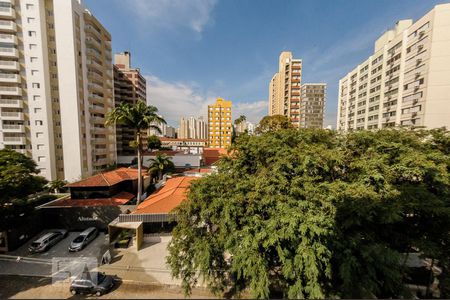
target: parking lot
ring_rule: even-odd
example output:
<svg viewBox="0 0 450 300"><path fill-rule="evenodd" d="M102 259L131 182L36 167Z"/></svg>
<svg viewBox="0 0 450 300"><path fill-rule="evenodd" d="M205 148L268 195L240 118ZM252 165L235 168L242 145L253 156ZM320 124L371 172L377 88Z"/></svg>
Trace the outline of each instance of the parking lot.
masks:
<svg viewBox="0 0 450 300"><path fill-rule="evenodd" d="M51 259L55 257L92 257L101 258L104 252L107 248L108 242L104 233L100 233L96 239L94 240L82 250L78 252L69 252L68 248L71 242L78 236L80 232L69 232L67 237L60 241L46 252L30 254L28 250L29 245L34 241L45 233L49 231L49 230L42 232L36 236L31 239L26 243L16 250L7 253L14 256L28 257L32 258L45 259Z"/></svg>
<svg viewBox="0 0 450 300"><path fill-rule="evenodd" d="M46 230L32 238L19 248L14 251L9 252L4 255L0 256L0 274L5 275L45 276L48 277L54 275L54 268L52 269L53 258L65 258L66 260L70 260L74 258L91 258L100 261L102 256L108 248L107 236L103 233L101 233L89 244L85 248L78 252L69 252L68 248L72 240L76 238L80 232L69 232L67 237L57 243L47 251L42 253L29 253L28 248L30 244L49 230Z"/></svg>

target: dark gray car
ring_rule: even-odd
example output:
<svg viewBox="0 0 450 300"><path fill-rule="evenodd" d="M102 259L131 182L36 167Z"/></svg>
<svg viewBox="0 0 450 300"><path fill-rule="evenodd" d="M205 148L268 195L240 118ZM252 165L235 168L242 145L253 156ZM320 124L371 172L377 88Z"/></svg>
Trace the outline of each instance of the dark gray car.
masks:
<svg viewBox="0 0 450 300"><path fill-rule="evenodd" d="M78 294L95 294L96 296L100 296L104 294L109 292L114 286L114 280L113 276L107 275L105 273L95 272L84 272L75 279L72 283L70 287L70 291L73 295Z"/></svg>
<svg viewBox="0 0 450 300"><path fill-rule="evenodd" d="M90 227L79 234L71 243L69 247L69 251L79 251L81 250L98 236L99 232L98 231L95 227Z"/></svg>

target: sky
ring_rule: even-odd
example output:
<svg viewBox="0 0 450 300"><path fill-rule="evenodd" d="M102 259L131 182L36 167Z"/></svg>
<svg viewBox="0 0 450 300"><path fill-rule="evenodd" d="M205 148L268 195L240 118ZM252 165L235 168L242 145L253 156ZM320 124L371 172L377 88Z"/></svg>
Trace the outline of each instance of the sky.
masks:
<svg viewBox="0 0 450 300"><path fill-rule="evenodd" d="M132 67L138 67L147 80L147 100L150 105L155 105L170 125L177 127L180 117L206 116L208 104L212 104L217 97L233 101L233 119L243 114L253 123L257 123L268 111L268 88L270 79L278 69L278 58L281 51L292 51L294 56L303 60L302 82L327 82L327 94L324 126L336 124L338 84L340 79L372 54L375 40L384 32L394 26L397 20L410 18L416 20L432 9L434 5L449 1L419 0L285 0L281 1L269 0L85 0L85 4L112 35L113 52L131 51Z"/></svg>

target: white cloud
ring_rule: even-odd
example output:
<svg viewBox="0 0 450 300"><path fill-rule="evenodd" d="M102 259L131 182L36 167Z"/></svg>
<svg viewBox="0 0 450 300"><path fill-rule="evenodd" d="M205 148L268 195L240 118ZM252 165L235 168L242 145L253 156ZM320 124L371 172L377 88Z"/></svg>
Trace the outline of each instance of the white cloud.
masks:
<svg viewBox="0 0 450 300"><path fill-rule="evenodd" d="M211 13L218 0L126 0L126 7L132 11L145 26L142 30L151 31L156 29L173 30L181 27L186 27L195 32L200 34L211 19Z"/></svg>
<svg viewBox="0 0 450 300"><path fill-rule="evenodd" d="M264 100L253 102L244 102L236 103L233 107L233 118L236 119L241 115L245 115L247 120L248 121L256 125L260 121L262 117L268 114L268 101Z"/></svg>
<svg viewBox="0 0 450 300"><path fill-rule="evenodd" d="M157 107L160 113L170 125L177 127L181 117L198 116L202 116L206 118L208 104L214 103L216 98L221 96L212 91L202 92L193 83L167 82L153 75L145 76L147 83L147 102ZM233 117L234 119L243 114L247 117L247 120L253 123L257 123L263 116L267 114L268 101L257 101L253 102L233 102Z"/></svg>

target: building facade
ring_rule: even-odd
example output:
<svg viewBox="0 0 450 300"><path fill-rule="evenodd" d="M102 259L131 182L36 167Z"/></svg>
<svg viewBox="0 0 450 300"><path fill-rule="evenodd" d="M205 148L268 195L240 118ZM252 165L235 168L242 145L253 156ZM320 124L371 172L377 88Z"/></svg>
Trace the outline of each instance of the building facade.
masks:
<svg viewBox="0 0 450 300"><path fill-rule="evenodd" d="M177 133L178 131L177 137L183 139L207 139L208 131L208 126L205 120L201 117L196 118L192 117L187 118L183 117L180 119L180 123Z"/></svg>
<svg viewBox="0 0 450 300"><path fill-rule="evenodd" d="M169 125L165 124L152 124L157 126L160 128L160 132L153 128L150 128L148 131L148 136L154 135L160 137L162 137L175 138L177 134L177 130L173 127Z"/></svg>
<svg viewBox="0 0 450 300"><path fill-rule="evenodd" d="M37 163L40 174L50 180L58 179L74 180L102 169L116 160L115 137L115 130L104 126L105 114L113 108L112 72L111 53L111 36L92 14L85 8L79 0L1 0L0 6L0 148L10 148L30 156Z"/></svg>
<svg viewBox="0 0 450 300"><path fill-rule="evenodd" d="M337 130L348 131L362 129L373 129L398 126L405 126L435 128L445 126L450 129L450 3L436 6L424 16L415 22L411 20L402 20L397 22L395 28L384 33L375 43L374 54L341 79L339 83L339 96Z"/></svg>
<svg viewBox="0 0 450 300"><path fill-rule="evenodd" d="M323 128L324 112L324 108L326 96L326 83L306 83L302 85L301 91L300 112L300 128Z"/></svg>
<svg viewBox="0 0 450 300"><path fill-rule="evenodd" d="M131 68L131 54L128 52L121 53L115 54L114 75L114 92L115 104L116 106L122 103L126 103L132 105L136 104L139 101L146 102L146 80L141 74L139 68ZM116 129L117 151L118 155L131 155L136 153L136 149L130 146L130 142L135 141L135 130L122 125L117 125ZM147 138L145 133L142 139L145 148Z"/></svg>
<svg viewBox="0 0 450 300"><path fill-rule="evenodd" d="M300 127L300 109L301 89L302 67L302 59L294 59L292 53L287 51L285 51L280 54L279 61L279 70L272 78L269 85L269 116L278 115L282 115L287 116L295 127Z"/></svg>
<svg viewBox="0 0 450 300"><path fill-rule="evenodd" d="M211 148L226 148L231 145L232 129L232 102L225 100L219 97L214 104L208 106L208 146Z"/></svg>
<svg viewBox="0 0 450 300"><path fill-rule="evenodd" d="M185 139L175 138L161 137L160 139L162 147L169 148L175 151L182 151L186 153L196 154L200 154L203 153L203 150L206 146L208 141L205 139Z"/></svg>

